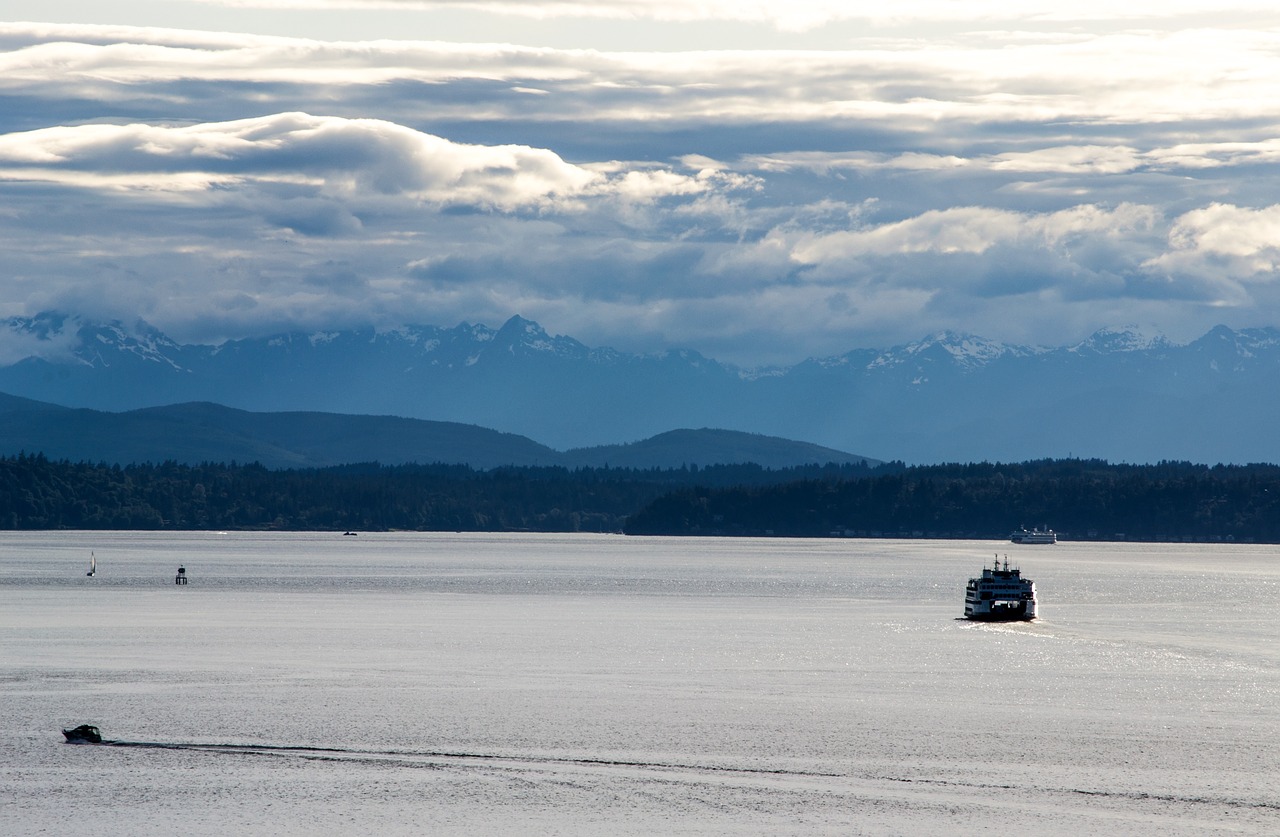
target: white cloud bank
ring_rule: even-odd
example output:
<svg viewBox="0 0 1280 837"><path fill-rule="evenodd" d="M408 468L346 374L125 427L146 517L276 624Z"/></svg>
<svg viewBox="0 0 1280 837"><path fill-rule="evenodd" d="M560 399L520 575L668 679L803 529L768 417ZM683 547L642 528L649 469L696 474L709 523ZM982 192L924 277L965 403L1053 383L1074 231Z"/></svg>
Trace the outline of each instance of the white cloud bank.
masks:
<svg viewBox="0 0 1280 837"><path fill-rule="evenodd" d="M1194 337L1218 322L1239 326L1280 323L1280 215L1273 190L1280 149L1280 25L1233 25L1230 17L1168 19L1125 22L1171 6L1074 5L1070 13L1114 21L1104 26L1057 25L1052 7L1018 6L1017 28L1005 5L950 3L945 9L968 22L911 38L906 28L936 8L924 2L879 6L902 18L852 33L848 49L616 52L401 40L338 41L80 24L0 23L0 315L52 308L129 320L140 315L182 339L210 340L287 328L502 321L516 312L592 343L642 350L683 344L738 362L781 361L909 340L944 327L1025 342L1073 342L1107 324L1151 321L1178 338ZM783 13L851 15L836 4L617 4L592 4L596 12L656 20L676 14L783 24ZM579 3L521 7L556 14L587 13Z"/></svg>
<svg viewBox="0 0 1280 837"><path fill-rule="evenodd" d="M311 186L329 196L400 195L441 205L464 205L505 210L544 206L588 196L609 196L644 201L705 191L708 181L667 171L629 171L610 176L567 163L551 151L523 146L484 146L456 143L381 120L358 120L287 113L232 122L178 127L138 124L59 127L0 136L0 179L49 182L75 186L166 192L200 191L254 182Z"/></svg>
<svg viewBox="0 0 1280 837"><path fill-rule="evenodd" d="M1187 213L1176 219L1169 232L1170 251L1148 261L1147 267L1173 275L1190 275L1213 279L1274 284L1280 281L1280 204L1255 209L1224 204L1214 204Z"/></svg>
<svg viewBox="0 0 1280 837"><path fill-rule="evenodd" d="M467 82L505 82L504 96L434 101L438 117L508 119L534 114L557 119L677 120L863 120L930 132L942 120L1036 124L1082 121L1112 126L1159 125L1189 119L1205 122L1257 119L1261 103L1280 100L1280 31L1247 29L1145 30L1067 34L994 31L936 40L872 37L855 40L847 50L713 50L652 53L534 48L506 45L404 41L336 42L118 27L0 23L0 41L12 47L0 55L0 89L56 100L92 96L103 103L152 103L160 95L176 109L194 104L192 85L290 85L312 91L317 100L367 102L384 86L398 82L446 86ZM376 106L409 114L412 102L378 102Z"/></svg>
<svg viewBox="0 0 1280 837"><path fill-rule="evenodd" d="M980 255L997 246L1026 246L1053 250L1069 241L1090 238L1115 238L1151 229L1157 217L1151 208L1126 205L1112 210L1094 206L1079 206L1053 213L1030 214L980 207L963 207L931 211L906 220L820 236L807 236L795 245L791 255L799 263L814 264L866 256L888 256L923 253Z"/></svg>
<svg viewBox="0 0 1280 837"><path fill-rule="evenodd" d="M855 2L848 0L194 0L229 7L306 10L361 9L452 9L537 18L575 17L678 22L701 21L735 21L770 24L785 30L811 28L838 21L860 21L882 24L947 21L980 22L999 21L1050 22L1163 20L1171 17L1200 14L1220 15L1274 13L1274 5L1261 0L1227 0L1215 4L1204 0L1136 0L1123 4L1098 0L1078 0L1069 4L1039 0L1014 3L1005 0L899 0L890 4Z"/></svg>

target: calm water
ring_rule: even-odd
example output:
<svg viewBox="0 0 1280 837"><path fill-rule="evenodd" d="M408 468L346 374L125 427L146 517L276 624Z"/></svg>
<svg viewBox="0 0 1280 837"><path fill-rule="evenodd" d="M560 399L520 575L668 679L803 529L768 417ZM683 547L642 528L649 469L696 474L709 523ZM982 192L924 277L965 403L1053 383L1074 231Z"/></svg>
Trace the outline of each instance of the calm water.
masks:
<svg viewBox="0 0 1280 837"><path fill-rule="evenodd" d="M1063 544L1041 548L991 542L644 539L597 536L18 533L0 545L0 834L926 834L985 833L1179 835L1280 833L1280 550L1275 547ZM966 580L999 551L1038 582L1044 619L1032 624L984 626L958 620ZM128 747L66 746L58 729L86 722ZM172 584L179 563L188 567L189 586ZM85 577L91 549L99 575Z"/></svg>

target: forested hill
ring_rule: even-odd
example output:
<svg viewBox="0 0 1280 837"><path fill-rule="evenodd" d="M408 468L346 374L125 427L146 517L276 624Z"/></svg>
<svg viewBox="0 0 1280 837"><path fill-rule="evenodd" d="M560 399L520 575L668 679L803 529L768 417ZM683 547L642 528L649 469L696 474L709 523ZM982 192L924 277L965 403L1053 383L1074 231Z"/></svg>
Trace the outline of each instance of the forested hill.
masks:
<svg viewBox="0 0 1280 837"><path fill-rule="evenodd" d="M687 485L738 485L786 482L802 479L853 479L873 472L865 463L768 470L755 464L661 469L514 467L480 470L463 465L395 465L362 464L318 469L270 470L260 465L164 463L124 466L49 460L43 454L0 458L0 529L355 530L620 532L628 516L662 494Z"/></svg>
<svg viewBox="0 0 1280 837"><path fill-rule="evenodd" d="M1280 467L1269 465L1207 467L1185 463L1134 466L1075 460L907 467L900 463L812 466L773 471L752 465L665 469L526 467L481 471L464 466L358 465L322 469L270 470L259 465L140 465L126 467L50 460L40 454L0 458L0 529L211 529L616 532L677 535L1004 538L1017 526L1052 525L1065 539L1280 542Z"/></svg>
<svg viewBox="0 0 1280 837"><path fill-rule="evenodd" d="M862 479L832 481L804 480L781 485L716 488L689 487L661 496L628 519L627 534L829 536L973 538L1005 537L1018 526L1052 526L1064 539L1089 540L1280 542L1280 467L1272 465L1208 466L1168 462L1155 465L1114 465L1099 461L1049 460L1012 465L982 464L928 466L877 472Z"/></svg>

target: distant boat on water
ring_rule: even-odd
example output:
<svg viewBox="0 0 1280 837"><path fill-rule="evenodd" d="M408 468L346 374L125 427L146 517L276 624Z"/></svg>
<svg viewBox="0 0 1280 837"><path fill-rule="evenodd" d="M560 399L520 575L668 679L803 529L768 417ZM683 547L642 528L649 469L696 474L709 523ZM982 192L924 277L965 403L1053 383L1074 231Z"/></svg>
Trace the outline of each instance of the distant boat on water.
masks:
<svg viewBox="0 0 1280 837"><path fill-rule="evenodd" d="M1011 534L1010 539L1013 543L1024 544L1057 544L1057 534L1051 529L1035 529L1028 531L1024 526Z"/></svg>
<svg viewBox="0 0 1280 837"><path fill-rule="evenodd" d="M63 729L62 731L68 743L79 744L101 744L103 741L99 730L96 726L85 724L72 729Z"/></svg>
<svg viewBox="0 0 1280 837"><path fill-rule="evenodd" d="M92 577L96 575L96 558L93 552L91 550L91 556L90 560L89 569L86 574L88 577Z"/></svg>

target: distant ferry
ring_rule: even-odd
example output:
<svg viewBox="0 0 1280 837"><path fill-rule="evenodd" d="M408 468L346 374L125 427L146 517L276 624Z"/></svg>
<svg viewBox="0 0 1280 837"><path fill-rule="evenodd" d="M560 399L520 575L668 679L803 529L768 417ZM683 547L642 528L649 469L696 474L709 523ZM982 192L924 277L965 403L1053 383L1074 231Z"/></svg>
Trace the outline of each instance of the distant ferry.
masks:
<svg viewBox="0 0 1280 837"><path fill-rule="evenodd" d="M1036 590L1034 581L1022 578L1019 568L1010 569L1006 555L1002 568L998 558L991 568L983 568L982 576L970 579L966 587L964 617L968 619L980 621L1027 621L1035 619L1037 614Z"/></svg>
<svg viewBox="0 0 1280 837"><path fill-rule="evenodd" d="M1034 529L1029 531L1024 527L1011 533L1010 539L1013 543L1024 544L1055 544L1057 541L1057 535L1052 529Z"/></svg>

